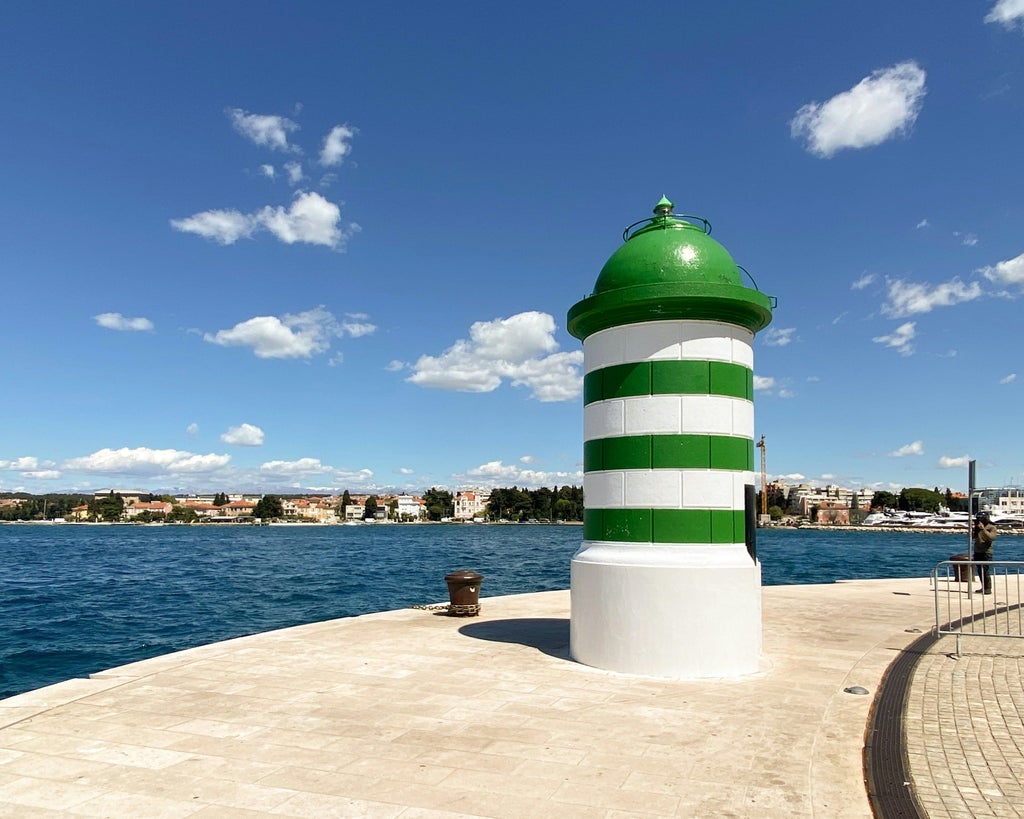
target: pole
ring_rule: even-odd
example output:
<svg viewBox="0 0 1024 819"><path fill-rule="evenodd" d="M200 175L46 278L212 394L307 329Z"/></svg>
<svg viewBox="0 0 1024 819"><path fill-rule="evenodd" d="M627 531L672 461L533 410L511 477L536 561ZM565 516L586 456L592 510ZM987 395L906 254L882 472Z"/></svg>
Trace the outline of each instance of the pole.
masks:
<svg viewBox="0 0 1024 819"><path fill-rule="evenodd" d="M767 515L767 497L766 474L766 448L765 437L763 434L755 446L761 450L761 513L762 517Z"/></svg>
<svg viewBox="0 0 1024 819"><path fill-rule="evenodd" d="M969 559L973 561L974 527L975 522L974 507L975 482L976 478L976 460L969 460L968 467L968 502L969 506L968 549Z"/></svg>
<svg viewBox="0 0 1024 819"><path fill-rule="evenodd" d="M973 604L974 589L973 584L975 568L973 564L974 558L974 529L975 525L974 504L976 473L976 460L969 460L968 467L968 492L969 514L968 539L969 572L968 595ZM956 651L959 657L959 644Z"/></svg>

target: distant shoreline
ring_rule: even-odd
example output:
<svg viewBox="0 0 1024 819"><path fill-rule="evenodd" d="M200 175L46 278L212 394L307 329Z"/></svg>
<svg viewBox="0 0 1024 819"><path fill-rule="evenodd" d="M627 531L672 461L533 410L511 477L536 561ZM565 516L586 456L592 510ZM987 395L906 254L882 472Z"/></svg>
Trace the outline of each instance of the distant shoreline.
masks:
<svg viewBox="0 0 1024 819"><path fill-rule="evenodd" d="M490 522L456 521L421 521L399 522L395 521L351 524L351 522L324 523L308 521L286 521L263 524L258 524L246 521L198 522L177 522L173 523L155 522L144 523L126 522L52 521L0 521L0 525L119 527L183 526L212 528L246 526L285 528L321 528L357 525L362 526L530 526L573 526L582 527L582 521L566 521L546 523L536 522L496 521ZM868 526L809 523L797 526L775 525L757 528L761 530L811 531L859 531L868 532L967 535L967 529L949 528L880 525ZM1024 529L1001 529L999 535L1024 536Z"/></svg>
<svg viewBox="0 0 1024 819"><path fill-rule="evenodd" d="M966 536L968 533L966 528L952 528L930 527L871 525L873 526L807 524L798 526L780 526L758 527L769 529L829 531L856 531L903 532L929 534L953 534ZM1024 529L1000 529L998 535L1024 535Z"/></svg>

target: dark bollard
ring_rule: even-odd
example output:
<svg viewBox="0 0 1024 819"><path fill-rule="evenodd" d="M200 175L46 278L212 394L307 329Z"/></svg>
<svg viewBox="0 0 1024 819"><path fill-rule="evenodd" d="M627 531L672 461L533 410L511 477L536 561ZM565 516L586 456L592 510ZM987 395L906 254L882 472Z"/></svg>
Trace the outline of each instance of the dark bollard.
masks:
<svg viewBox="0 0 1024 819"><path fill-rule="evenodd" d="M477 616L480 612L479 593L483 575L467 569L462 569L450 573L445 576L445 580L448 586L450 598L450 605L448 611L448 616Z"/></svg>
<svg viewBox="0 0 1024 819"><path fill-rule="evenodd" d="M949 560L958 563L955 567L956 573L956 581L963 583L971 583L974 570L968 563L970 557L968 553L960 553L951 556Z"/></svg>

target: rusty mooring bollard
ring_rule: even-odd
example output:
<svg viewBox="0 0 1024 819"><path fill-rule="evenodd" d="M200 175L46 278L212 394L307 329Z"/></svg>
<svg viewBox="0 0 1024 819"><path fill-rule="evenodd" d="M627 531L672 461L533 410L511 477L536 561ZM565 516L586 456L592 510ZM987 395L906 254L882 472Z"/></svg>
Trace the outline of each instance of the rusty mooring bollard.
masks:
<svg viewBox="0 0 1024 819"><path fill-rule="evenodd" d="M480 586L484 577L478 573L464 568L450 573L445 576L445 580L448 586L450 598L450 605L448 611L448 616L477 616L480 612L479 596Z"/></svg>

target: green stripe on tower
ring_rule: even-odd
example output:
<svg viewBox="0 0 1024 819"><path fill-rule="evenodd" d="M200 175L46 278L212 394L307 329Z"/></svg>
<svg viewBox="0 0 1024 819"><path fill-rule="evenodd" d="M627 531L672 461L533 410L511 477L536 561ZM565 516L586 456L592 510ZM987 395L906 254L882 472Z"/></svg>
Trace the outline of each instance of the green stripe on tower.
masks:
<svg viewBox="0 0 1024 819"><path fill-rule="evenodd" d="M753 373L750 368L727 362L693 360L667 361L646 361L615 365L594 370L586 375L584 381L584 405L603 400L651 395L696 394L707 394L753 400Z"/></svg>
<svg viewBox="0 0 1024 819"><path fill-rule="evenodd" d="M584 539L590 541L606 541L664 543L697 543L726 544L743 543L745 534L745 514L743 510L694 509L686 510L658 509L586 509L584 513Z"/></svg>
<svg viewBox="0 0 1024 819"><path fill-rule="evenodd" d="M648 469L705 469L749 471L754 469L754 444L751 438L694 434L676 435L637 435L595 439L584 442L584 472L609 470Z"/></svg>

